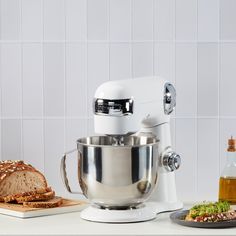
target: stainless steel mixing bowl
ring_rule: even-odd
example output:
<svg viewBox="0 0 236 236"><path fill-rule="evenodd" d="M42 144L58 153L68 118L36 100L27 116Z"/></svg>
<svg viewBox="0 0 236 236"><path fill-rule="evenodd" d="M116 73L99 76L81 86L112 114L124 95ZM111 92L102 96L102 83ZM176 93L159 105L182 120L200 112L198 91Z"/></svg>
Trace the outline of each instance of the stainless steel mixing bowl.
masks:
<svg viewBox="0 0 236 236"><path fill-rule="evenodd" d="M78 160L78 180L84 195L94 204L98 205L103 208L117 209L133 207L143 202L149 197L156 185L158 174L158 141L155 137L137 136L132 136L124 137L120 145L115 145L117 144L112 137L106 136L96 136L83 138L77 140ZM68 191L72 192L70 188L65 169L66 159L66 155L63 155L61 169L65 185Z"/></svg>

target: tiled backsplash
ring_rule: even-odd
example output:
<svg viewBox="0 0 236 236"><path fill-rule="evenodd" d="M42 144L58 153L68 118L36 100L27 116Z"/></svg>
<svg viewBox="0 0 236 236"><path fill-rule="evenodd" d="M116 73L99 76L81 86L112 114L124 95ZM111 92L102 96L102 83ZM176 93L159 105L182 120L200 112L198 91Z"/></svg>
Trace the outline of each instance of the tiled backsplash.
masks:
<svg viewBox="0 0 236 236"><path fill-rule="evenodd" d="M161 75L174 84L177 90L177 107L171 121L172 129L173 145L182 158L182 165L177 174L177 187L180 198L184 200L201 200L217 198L218 179L220 171L225 162L225 152L227 139L231 134L236 136L236 27L235 0L34 0L0 0L0 52L1 58L0 73L1 143L1 159L23 159L45 172L50 183L60 192L64 191L59 172L60 157L64 151L75 148L76 138L93 134L93 125L91 101L96 87L104 81L132 77L151 75Z"/></svg>

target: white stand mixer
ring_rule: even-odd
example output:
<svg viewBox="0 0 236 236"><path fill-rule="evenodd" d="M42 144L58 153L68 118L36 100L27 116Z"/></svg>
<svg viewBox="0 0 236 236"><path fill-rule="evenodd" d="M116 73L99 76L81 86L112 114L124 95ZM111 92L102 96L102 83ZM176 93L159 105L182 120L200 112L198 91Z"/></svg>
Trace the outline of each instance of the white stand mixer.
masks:
<svg viewBox="0 0 236 236"><path fill-rule="evenodd" d="M178 155L171 151L170 122L170 114L173 110L175 106L175 90L173 86L160 78L148 77L134 79L117 81L111 81L103 84L96 90L95 97L95 107L94 124L96 133L110 135L124 135L128 133L143 132L150 132L156 135L160 141L159 145L159 149L162 154L159 178L157 188L152 195L151 200L154 202L147 202L139 208L130 210L105 210L96 208L91 206L81 213L81 217L89 220L110 222L137 221L143 221L155 218L156 214L160 212L174 210L182 208L183 204L177 200L174 170L178 168L180 164L180 160ZM122 107L122 100L133 99L128 103L131 107ZM169 162L164 164L165 161ZM133 113L130 115L126 114Z"/></svg>
<svg viewBox="0 0 236 236"><path fill-rule="evenodd" d="M102 208L95 205L90 206L81 212L81 218L92 221L101 222L119 223L126 222L137 222L149 220L155 218L157 213L176 210L183 207L182 202L178 201L176 193L175 176L174 171L180 167L180 157L171 148L170 125L170 114L173 110L176 104L176 95L174 87L171 84L159 77L144 77L140 78L106 82L97 88L94 100L94 123L95 133L110 136L117 139L118 144L122 138L128 135L153 135L157 137L159 154L158 163L158 177L155 190L153 191L149 200L134 207L126 209L116 209Z"/></svg>

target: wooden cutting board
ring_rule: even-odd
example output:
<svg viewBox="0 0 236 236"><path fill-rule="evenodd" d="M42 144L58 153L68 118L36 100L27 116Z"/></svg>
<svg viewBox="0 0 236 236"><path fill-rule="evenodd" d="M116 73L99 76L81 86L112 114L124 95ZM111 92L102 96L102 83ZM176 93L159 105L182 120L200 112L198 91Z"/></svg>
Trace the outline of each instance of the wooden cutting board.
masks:
<svg viewBox="0 0 236 236"><path fill-rule="evenodd" d="M83 201L67 199L63 199L63 203L61 206L53 208L35 208L23 207L23 205L19 204L8 203L4 203L0 202L0 214L1 214L22 218L29 218L34 217L51 215L58 214L73 212L80 211L86 207L88 203Z"/></svg>

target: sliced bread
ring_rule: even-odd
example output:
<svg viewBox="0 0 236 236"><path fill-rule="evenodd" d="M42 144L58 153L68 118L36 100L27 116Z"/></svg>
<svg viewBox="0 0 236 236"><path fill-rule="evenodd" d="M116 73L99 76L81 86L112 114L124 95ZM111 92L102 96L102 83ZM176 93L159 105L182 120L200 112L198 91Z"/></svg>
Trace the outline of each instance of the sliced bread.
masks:
<svg viewBox="0 0 236 236"><path fill-rule="evenodd" d="M55 192L53 191L49 191L51 192L48 192L40 194L35 194L27 196L20 197L16 198L17 203L29 202L34 201L49 200L54 198L55 196Z"/></svg>
<svg viewBox="0 0 236 236"><path fill-rule="evenodd" d="M23 202L23 206L25 207L36 208L49 208L58 207L62 205L63 201L64 200L60 197L53 197L55 198L45 201L35 201Z"/></svg>

